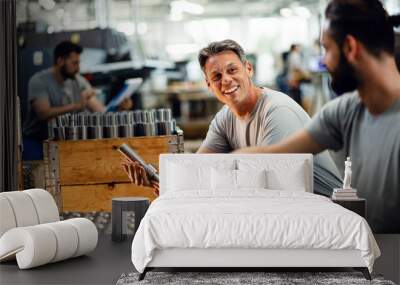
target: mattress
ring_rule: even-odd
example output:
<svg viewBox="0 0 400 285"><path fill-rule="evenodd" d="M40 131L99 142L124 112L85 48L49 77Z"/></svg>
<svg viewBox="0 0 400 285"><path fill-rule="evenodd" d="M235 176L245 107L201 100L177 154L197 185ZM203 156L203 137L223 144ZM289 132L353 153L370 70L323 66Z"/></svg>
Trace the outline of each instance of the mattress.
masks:
<svg viewBox="0 0 400 285"><path fill-rule="evenodd" d="M318 249L345 250L359 250L366 266L371 272L375 259L381 254L372 234L371 230L364 218L334 203L328 198L307 192L260 189L244 189L240 191L225 192L208 194L204 192L192 191L174 192L166 193L155 200L151 205L140 225L132 243L132 261L136 269L141 273L152 260L156 250L171 249Z"/></svg>

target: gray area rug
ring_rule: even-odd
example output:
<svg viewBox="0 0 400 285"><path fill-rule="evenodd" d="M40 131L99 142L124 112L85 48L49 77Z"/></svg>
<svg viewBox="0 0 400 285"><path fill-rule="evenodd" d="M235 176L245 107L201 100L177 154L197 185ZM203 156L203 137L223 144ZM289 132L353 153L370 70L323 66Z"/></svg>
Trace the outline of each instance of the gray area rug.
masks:
<svg viewBox="0 0 400 285"><path fill-rule="evenodd" d="M396 285L393 282L385 280L380 276L372 275L373 281L366 280L361 272L148 272L144 280L138 281L139 273L123 273L115 285L152 284L160 285L165 284L177 285L192 284L221 284L225 285L238 284L264 284L273 285L282 284L287 285L296 284L323 284L332 285L363 284Z"/></svg>

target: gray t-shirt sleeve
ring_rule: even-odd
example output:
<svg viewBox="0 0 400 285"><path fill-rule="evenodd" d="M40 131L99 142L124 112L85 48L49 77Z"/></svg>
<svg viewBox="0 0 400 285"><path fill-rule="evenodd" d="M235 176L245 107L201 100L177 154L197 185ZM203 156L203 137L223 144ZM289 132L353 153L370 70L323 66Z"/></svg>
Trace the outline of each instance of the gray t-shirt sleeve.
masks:
<svg viewBox="0 0 400 285"><path fill-rule="evenodd" d="M81 92L92 87L86 78L82 76L79 74L77 74L76 77L77 83L78 81L79 91Z"/></svg>
<svg viewBox="0 0 400 285"><path fill-rule="evenodd" d="M29 81L28 86L28 99L30 103L38 99L49 100L49 95L46 88L46 83L38 77L36 76L35 76Z"/></svg>
<svg viewBox="0 0 400 285"><path fill-rule="evenodd" d="M201 148L206 148L214 152L219 153L226 153L231 151L232 149L228 142L226 132L224 131L227 127L223 125L227 122L223 117L227 115L225 110L220 110L222 111L218 112L210 124L206 137L201 146Z"/></svg>
<svg viewBox="0 0 400 285"><path fill-rule="evenodd" d="M313 119L306 129L310 135L317 143L326 148L337 151L343 148L344 144L344 138L346 138L350 135L352 122L357 118L353 117L358 113L357 108L361 108L360 99L357 93L354 92L349 94L343 95L327 103L317 115Z"/></svg>
<svg viewBox="0 0 400 285"><path fill-rule="evenodd" d="M265 122L265 127L267 131L264 136L262 140L262 145L269 145L277 143L289 136L297 131L302 129L304 125L304 119L300 118L298 114L288 106L280 105L273 108L268 115L264 118Z"/></svg>
<svg viewBox="0 0 400 285"><path fill-rule="evenodd" d="M341 103L341 98L338 98L326 104L322 110L313 118L306 128L306 130L315 141L323 147L337 151L343 147L343 141L342 128L341 123L346 120L345 116L345 105Z"/></svg>

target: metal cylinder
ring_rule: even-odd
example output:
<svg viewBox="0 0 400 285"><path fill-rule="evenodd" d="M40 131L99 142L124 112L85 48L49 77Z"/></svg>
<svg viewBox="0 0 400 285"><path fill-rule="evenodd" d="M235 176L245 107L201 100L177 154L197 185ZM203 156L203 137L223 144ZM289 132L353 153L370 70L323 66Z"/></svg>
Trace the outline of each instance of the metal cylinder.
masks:
<svg viewBox="0 0 400 285"><path fill-rule="evenodd" d="M171 109L167 108L169 109L164 109L163 114L164 112L164 120L167 121L171 121L172 119L172 113Z"/></svg>
<svg viewBox="0 0 400 285"><path fill-rule="evenodd" d="M139 122L138 122L133 125L134 132L134 136L145 136L146 134L145 123Z"/></svg>
<svg viewBox="0 0 400 285"><path fill-rule="evenodd" d="M135 123L139 123L143 122L142 119L142 111L140 110L135 110L137 111L133 111L133 115L134 121Z"/></svg>
<svg viewBox="0 0 400 285"><path fill-rule="evenodd" d="M156 121L157 113L156 109L151 109L147 112L149 113L148 117L149 116L148 122L154 123Z"/></svg>
<svg viewBox="0 0 400 285"><path fill-rule="evenodd" d="M121 125L119 126L118 127L118 136L121 137L132 137L134 131L132 125Z"/></svg>
<svg viewBox="0 0 400 285"><path fill-rule="evenodd" d="M62 117L63 125L64 127L69 126L70 126L70 121L71 121L70 117L71 119L71 114L64 114Z"/></svg>
<svg viewBox="0 0 400 285"><path fill-rule="evenodd" d="M171 121L171 130L172 134L175 134L177 129L176 121L177 120L173 119Z"/></svg>
<svg viewBox="0 0 400 285"><path fill-rule="evenodd" d="M157 135L169 135L171 133L170 130L168 122L160 121L155 123L156 125Z"/></svg>
<svg viewBox="0 0 400 285"><path fill-rule="evenodd" d="M163 121L171 121L172 117L172 114L171 109L163 108L162 109L158 109L156 114L158 115L156 117L157 121L165 122Z"/></svg>
<svg viewBox="0 0 400 285"><path fill-rule="evenodd" d="M165 120L164 117L164 112L163 110L165 109L158 109L156 112L156 120L160 122Z"/></svg>
<svg viewBox="0 0 400 285"><path fill-rule="evenodd" d="M151 111L144 110L146 111L142 111L141 116L141 122L146 123L154 123L155 121L155 111L149 110Z"/></svg>
<svg viewBox="0 0 400 285"><path fill-rule="evenodd" d="M68 126L66 127L65 128L65 136L66 140L78 140L78 131L76 126Z"/></svg>
<svg viewBox="0 0 400 285"><path fill-rule="evenodd" d="M65 137L65 131L64 127L55 127L54 129L53 127L54 135L54 139L57 140L63 140L67 139Z"/></svg>
<svg viewBox="0 0 400 285"><path fill-rule="evenodd" d="M153 123L155 122L155 118L156 114L155 116L156 113L154 109L149 111L147 117L148 115L147 122L149 123Z"/></svg>
<svg viewBox="0 0 400 285"><path fill-rule="evenodd" d="M102 122L102 114L97 112L95 113L94 113L90 115L88 124L91 126L100 126Z"/></svg>
<svg viewBox="0 0 400 285"><path fill-rule="evenodd" d="M76 125L79 126L84 126L88 125L88 114L86 113L79 113L77 114Z"/></svg>
<svg viewBox="0 0 400 285"><path fill-rule="evenodd" d="M129 124L128 123L128 112L118 112L116 115L116 123L118 126L123 125Z"/></svg>
<svg viewBox="0 0 400 285"><path fill-rule="evenodd" d="M140 122L147 123L148 121L147 122L148 116L148 112L144 110L144 111L141 112L141 117Z"/></svg>
<svg viewBox="0 0 400 285"><path fill-rule="evenodd" d="M118 136L118 127L114 125L115 126L103 126L103 138L117 138Z"/></svg>
<svg viewBox="0 0 400 285"><path fill-rule="evenodd" d="M155 136L156 134L156 128L155 123L146 123L145 126L145 135L148 136Z"/></svg>
<svg viewBox="0 0 400 285"><path fill-rule="evenodd" d="M87 138L90 139L99 139L103 138L103 127L99 125L95 126L88 126L87 129Z"/></svg>
<svg viewBox="0 0 400 285"><path fill-rule="evenodd" d="M71 114L70 117L69 126L77 126L77 122L78 118L77 114Z"/></svg>
<svg viewBox="0 0 400 285"><path fill-rule="evenodd" d="M116 126L117 124L117 120L118 114L116 113L111 113L107 116L109 116L108 121L110 126Z"/></svg>
<svg viewBox="0 0 400 285"><path fill-rule="evenodd" d="M58 116L56 119L56 126L59 127L63 126L62 120L62 116Z"/></svg>
<svg viewBox="0 0 400 285"><path fill-rule="evenodd" d="M101 121L100 119L100 125L105 126L109 125L108 124L107 118L108 118L107 114L109 113L105 113L100 116Z"/></svg>
<svg viewBox="0 0 400 285"><path fill-rule="evenodd" d="M84 125L79 125L81 126L77 126L78 138L78 139L82 140L86 140L87 138L87 127Z"/></svg>
<svg viewBox="0 0 400 285"><path fill-rule="evenodd" d="M130 112L128 112L128 124L130 125L134 124L135 120L134 116L134 112L132 111Z"/></svg>

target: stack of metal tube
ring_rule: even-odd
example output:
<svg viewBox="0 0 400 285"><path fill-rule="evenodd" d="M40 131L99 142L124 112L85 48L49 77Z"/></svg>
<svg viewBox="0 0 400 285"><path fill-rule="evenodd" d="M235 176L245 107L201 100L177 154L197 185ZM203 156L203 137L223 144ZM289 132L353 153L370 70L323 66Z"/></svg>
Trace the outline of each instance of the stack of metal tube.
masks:
<svg viewBox="0 0 400 285"><path fill-rule="evenodd" d="M89 113L85 112L79 113L61 115L49 122L49 137L58 140L75 140L96 139L109 138L145 136L172 135L176 133L176 121L172 117L171 109L161 109L141 110L110 113Z"/></svg>

